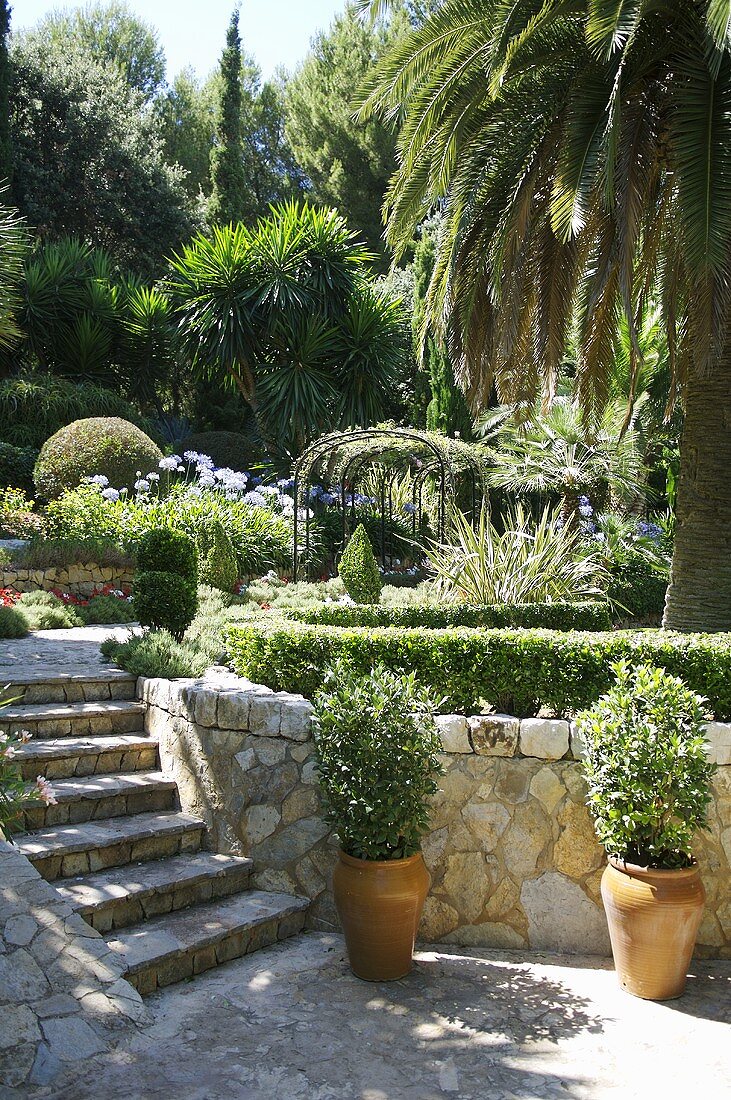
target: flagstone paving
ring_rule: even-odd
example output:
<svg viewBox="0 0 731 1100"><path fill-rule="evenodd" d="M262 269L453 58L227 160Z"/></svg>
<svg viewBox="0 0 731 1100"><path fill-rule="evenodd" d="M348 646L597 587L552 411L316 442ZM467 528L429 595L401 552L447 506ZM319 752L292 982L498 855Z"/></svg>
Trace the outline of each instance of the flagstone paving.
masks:
<svg viewBox="0 0 731 1100"><path fill-rule="evenodd" d="M103 662L99 650L100 643L111 635L123 639L129 635L130 628L126 626L98 625L74 628L33 632L24 638L0 641L0 682L22 672L24 676L37 675L40 680L51 675L55 677L78 675L108 670L110 666Z"/></svg>
<svg viewBox="0 0 731 1100"><path fill-rule="evenodd" d="M414 972L399 983L365 984L349 974L340 937L310 933L155 994L146 1001L155 1022L109 1054L93 1058L38 1095L63 1100L115 1100L120 1096L192 1100L380 1100L496 1100L569 1097L584 1100L699 1097L723 1100L731 1095L731 962L695 962L685 997L662 1005L640 1001L622 992L607 960L501 953L479 949L421 949Z"/></svg>

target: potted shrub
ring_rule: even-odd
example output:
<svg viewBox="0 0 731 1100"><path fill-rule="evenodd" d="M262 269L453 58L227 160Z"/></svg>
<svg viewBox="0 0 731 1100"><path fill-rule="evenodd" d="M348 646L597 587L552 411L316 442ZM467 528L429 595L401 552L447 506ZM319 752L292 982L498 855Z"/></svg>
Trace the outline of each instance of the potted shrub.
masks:
<svg viewBox="0 0 731 1100"><path fill-rule="evenodd" d="M343 662L335 666L315 701L314 726L319 777L327 819L335 828L341 848L333 883L336 905L344 930L351 968L358 977L368 980L396 980L411 970L414 944L430 880L420 849L421 838L428 826L429 800L437 788L436 777L441 772L440 759L441 743L434 719L435 705L429 691L417 684L413 675L399 675L379 666L367 678L353 674Z"/></svg>
<svg viewBox="0 0 731 1100"><path fill-rule="evenodd" d="M705 825L714 765L707 759L704 733L705 701L664 670L645 666L632 669L623 661L615 666L616 686L576 721L585 747L585 770L589 787L587 800L599 839L608 853L608 864L602 878L601 891L607 917L615 964L621 986L636 996L659 1001L681 996L703 911L705 893L692 852L693 835Z"/></svg>

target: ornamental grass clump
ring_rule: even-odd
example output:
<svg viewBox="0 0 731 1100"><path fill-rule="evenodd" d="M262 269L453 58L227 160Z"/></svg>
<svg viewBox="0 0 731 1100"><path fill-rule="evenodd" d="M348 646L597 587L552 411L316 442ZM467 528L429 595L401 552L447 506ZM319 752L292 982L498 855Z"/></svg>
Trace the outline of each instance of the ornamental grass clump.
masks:
<svg viewBox="0 0 731 1100"><path fill-rule="evenodd" d="M708 717L706 700L689 689L682 680L658 668L642 665L633 669L624 661L615 664L616 685L576 720L585 748L584 768L589 787L587 803L594 820L596 834L610 857L632 864L657 869L675 869L692 866L692 839L697 831L706 827L706 813L711 798L710 781L716 767L707 759L704 725Z"/></svg>
<svg viewBox="0 0 731 1100"><path fill-rule="evenodd" d="M361 604L378 604L380 597L382 582L370 540L362 522L356 528L343 554L339 564L338 571L348 594L354 602Z"/></svg>
<svg viewBox="0 0 731 1100"><path fill-rule="evenodd" d="M399 675L377 665L368 676L353 674L345 662L334 665L316 699L313 719L319 779L328 822L335 828L343 852L355 858L367 860L394 860L410 857L419 851L421 838L428 828L429 801L437 789L436 777L441 773L440 758L441 744L434 718L436 703L428 689L419 685L413 674Z"/></svg>

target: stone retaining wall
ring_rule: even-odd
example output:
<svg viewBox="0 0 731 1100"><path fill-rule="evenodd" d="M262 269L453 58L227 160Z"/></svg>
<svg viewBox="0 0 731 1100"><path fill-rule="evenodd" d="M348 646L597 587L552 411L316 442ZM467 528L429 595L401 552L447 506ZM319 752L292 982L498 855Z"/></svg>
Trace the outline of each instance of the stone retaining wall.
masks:
<svg viewBox="0 0 731 1100"><path fill-rule="evenodd" d="M0 1087L0 1093L5 1096L4 1088L22 1088L25 1096L30 1085L49 1085L65 1063L80 1062L108 1048L124 1029L147 1020L146 1011L138 993L121 975L125 964L39 873L32 864L0 835Z"/></svg>
<svg viewBox="0 0 731 1100"><path fill-rule="evenodd" d="M420 931L421 939L479 946L609 954L609 944L599 890L604 858L584 802L585 788L579 761L581 748L568 721L485 716L440 716L438 722L444 746L444 771L423 850L433 880ZM147 728L160 736L162 765L177 779L184 810L202 815L208 824L212 845L218 850L250 855L255 860L255 885L295 893L311 898L310 927L329 929L337 925L329 884L338 846L321 818L310 728L311 705L305 699L252 684L222 670L212 670L204 680L140 680L138 694L149 704ZM700 954L731 958L731 724L712 723L708 730L711 754L720 765L715 781L709 832L698 838L697 851L709 900L699 937Z"/></svg>
<svg viewBox="0 0 731 1100"><path fill-rule="evenodd" d="M131 567L115 567L101 566L96 563L86 563L59 567L51 567L44 569L25 569L18 567L7 567L0 570L0 588L10 588L18 592L59 589L74 595L87 597L96 589L112 583L116 588L130 589L133 583L135 573Z"/></svg>

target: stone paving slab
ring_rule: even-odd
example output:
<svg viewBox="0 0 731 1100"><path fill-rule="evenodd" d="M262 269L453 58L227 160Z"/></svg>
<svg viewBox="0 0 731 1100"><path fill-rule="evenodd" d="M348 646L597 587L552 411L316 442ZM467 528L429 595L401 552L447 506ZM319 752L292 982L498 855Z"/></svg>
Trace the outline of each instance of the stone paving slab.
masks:
<svg viewBox="0 0 731 1100"><path fill-rule="evenodd" d="M54 677L73 676L85 678L90 674L98 674L112 668L102 660L99 648L102 641L111 636L124 640L130 635L130 627L98 625L61 630L39 631L33 632L24 638L0 641L0 682L29 682L29 677L37 673L40 680L44 682L49 671Z"/></svg>
<svg viewBox="0 0 731 1100"><path fill-rule="evenodd" d="M146 1002L155 1022L108 1054L94 1057L37 1094L55 1100L111 1100L128 1095L152 1100L350 1100L630 1100L704 1098L726 1100L731 1094L731 963L696 961L684 998L663 1004L641 1001L621 991L609 962L592 958L528 955L440 946L419 951L413 973L398 983L362 983L347 968L341 937L310 933L151 996Z"/></svg>

